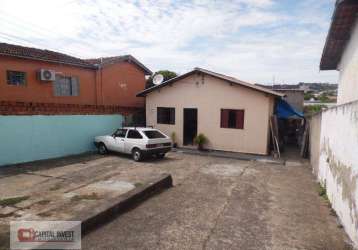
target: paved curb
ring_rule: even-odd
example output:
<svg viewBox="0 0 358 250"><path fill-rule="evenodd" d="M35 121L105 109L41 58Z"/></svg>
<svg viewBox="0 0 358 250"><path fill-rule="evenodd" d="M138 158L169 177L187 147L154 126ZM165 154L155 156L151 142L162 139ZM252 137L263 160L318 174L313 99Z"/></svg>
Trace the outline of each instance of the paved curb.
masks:
<svg viewBox="0 0 358 250"><path fill-rule="evenodd" d="M173 186L172 183L172 179L171 175L167 174L162 174L161 176L151 180L145 183L141 186L134 189L124 194L110 200L109 200L95 208L84 212L80 215L72 218L71 220L76 221L81 221L82 223L81 230L82 228L82 235L84 235L97 227L126 212L137 205L155 194L165 190Z"/></svg>
<svg viewBox="0 0 358 250"><path fill-rule="evenodd" d="M183 150L179 148L171 151L174 151L172 152L187 154L192 155L196 155L214 157L218 157L222 158L233 159L249 161L254 161L264 163L280 165L285 165L285 161L283 160L277 160L273 159L261 158L253 156L233 155L228 155L223 153L210 151L207 152L203 151L203 152L191 150Z"/></svg>
<svg viewBox="0 0 358 250"><path fill-rule="evenodd" d="M284 165L284 166L286 165L286 161L284 160L278 160L272 159L274 160L266 159L257 159L254 161L258 162L270 164L280 165Z"/></svg>

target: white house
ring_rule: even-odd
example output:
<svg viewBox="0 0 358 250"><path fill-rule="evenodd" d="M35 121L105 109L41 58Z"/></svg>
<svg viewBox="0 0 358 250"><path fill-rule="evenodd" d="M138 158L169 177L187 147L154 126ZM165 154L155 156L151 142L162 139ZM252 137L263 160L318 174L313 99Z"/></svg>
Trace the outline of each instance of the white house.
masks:
<svg viewBox="0 0 358 250"><path fill-rule="evenodd" d="M323 52L320 65L320 70L339 70L338 97L338 105L328 109L312 117L310 125L310 152L313 171L322 186L326 187L328 197L335 211L346 231L356 246L358 246L358 18L358 0L337 0L325 46Z"/></svg>
<svg viewBox="0 0 358 250"><path fill-rule="evenodd" d="M337 104L342 104L358 100L358 24L357 19L358 1L354 0L338 0L336 3L336 7L333 16L331 25L321 60L320 69L323 70L339 70L339 84Z"/></svg>
<svg viewBox="0 0 358 250"><path fill-rule="evenodd" d="M284 96L284 94L242 81L235 78L198 68L141 92L138 96L146 96L146 115L147 125L156 127L169 135L175 132L179 147L192 146L194 137L202 132L209 140L205 148L209 149L265 155L269 153L270 132L269 127L269 120L274 111L275 99Z"/></svg>

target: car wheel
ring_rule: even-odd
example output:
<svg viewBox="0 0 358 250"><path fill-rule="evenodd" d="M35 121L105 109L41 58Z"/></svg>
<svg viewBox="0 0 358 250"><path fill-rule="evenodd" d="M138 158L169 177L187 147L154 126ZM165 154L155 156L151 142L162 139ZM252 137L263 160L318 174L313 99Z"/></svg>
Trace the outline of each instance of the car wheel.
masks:
<svg viewBox="0 0 358 250"><path fill-rule="evenodd" d="M104 143L100 143L98 146L98 153L102 155L107 154L108 151Z"/></svg>
<svg viewBox="0 0 358 250"><path fill-rule="evenodd" d="M134 161L138 162L141 161L142 157L142 154L140 150L138 149L133 149L132 153L132 157Z"/></svg>
<svg viewBox="0 0 358 250"><path fill-rule="evenodd" d="M165 157L165 153L159 153L155 156L159 159L163 159Z"/></svg>

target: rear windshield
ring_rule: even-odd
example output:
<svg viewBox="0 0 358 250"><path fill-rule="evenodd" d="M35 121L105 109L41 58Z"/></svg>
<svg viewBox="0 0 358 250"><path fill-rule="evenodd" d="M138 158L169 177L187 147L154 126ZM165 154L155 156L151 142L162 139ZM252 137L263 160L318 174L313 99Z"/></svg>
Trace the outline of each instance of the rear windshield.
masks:
<svg viewBox="0 0 358 250"><path fill-rule="evenodd" d="M154 130L146 130L148 131L143 131L147 138L148 137L150 139L162 138L166 138L165 135L164 135L158 131Z"/></svg>

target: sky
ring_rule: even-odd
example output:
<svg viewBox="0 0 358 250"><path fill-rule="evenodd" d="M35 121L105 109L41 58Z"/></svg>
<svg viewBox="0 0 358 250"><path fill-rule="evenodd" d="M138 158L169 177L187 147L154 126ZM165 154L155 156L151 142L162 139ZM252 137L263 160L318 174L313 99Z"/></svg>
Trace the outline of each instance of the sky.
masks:
<svg viewBox="0 0 358 250"><path fill-rule="evenodd" d="M274 83L294 84L301 82L326 82L337 83L338 75L336 71L319 71L319 63L333 12L335 0L185 0L181 1L177 0L51 0L0 0L0 42L4 42L58 51L82 58L113 56L131 54L153 71L162 70L172 70L180 75L196 67L200 67L239 78L238 79L254 83L270 84Z"/></svg>

